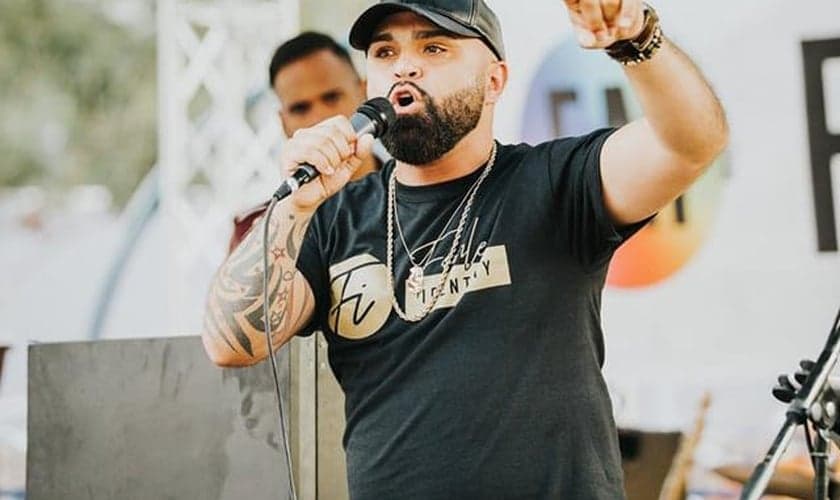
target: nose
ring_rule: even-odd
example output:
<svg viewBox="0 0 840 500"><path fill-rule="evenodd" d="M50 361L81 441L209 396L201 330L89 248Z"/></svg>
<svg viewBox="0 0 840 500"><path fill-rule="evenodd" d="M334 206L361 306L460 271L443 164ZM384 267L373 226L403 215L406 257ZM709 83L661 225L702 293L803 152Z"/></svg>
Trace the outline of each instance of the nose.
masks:
<svg viewBox="0 0 840 500"><path fill-rule="evenodd" d="M399 80L410 79L414 80L419 79L422 75L422 71L419 64L413 58L403 55L397 62L395 65L394 72L395 77Z"/></svg>

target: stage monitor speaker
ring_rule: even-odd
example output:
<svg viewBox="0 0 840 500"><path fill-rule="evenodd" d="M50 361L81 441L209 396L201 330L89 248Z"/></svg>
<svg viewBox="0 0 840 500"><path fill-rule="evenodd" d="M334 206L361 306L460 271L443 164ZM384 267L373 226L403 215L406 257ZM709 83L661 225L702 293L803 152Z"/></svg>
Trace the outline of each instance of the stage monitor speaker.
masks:
<svg viewBox="0 0 840 500"><path fill-rule="evenodd" d="M32 345L29 350L27 488L27 500L78 499L225 499L274 500L286 498L288 471L283 457L272 378L264 363L244 369L222 369L209 362L198 337L168 338ZM284 354L279 361L282 384L288 401L289 360Z"/></svg>

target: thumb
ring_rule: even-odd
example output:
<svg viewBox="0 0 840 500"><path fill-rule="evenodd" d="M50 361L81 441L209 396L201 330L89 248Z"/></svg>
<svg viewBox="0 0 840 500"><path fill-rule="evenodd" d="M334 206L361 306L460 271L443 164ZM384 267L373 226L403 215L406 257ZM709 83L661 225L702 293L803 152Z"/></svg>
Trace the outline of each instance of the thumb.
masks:
<svg viewBox="0 0 840 500"><path fill-rule="evenodd" d="M577 27L575 28L577 39L579 44L582 48L589 49L596 48L597 44L597 40L593 34L589 30L584 28Z"/></svg>
<svg viewBox="0 0 840 500"><path fill-rule="evenodd" d="M348 175L352 176L355 172L364 162L366 158L370 158L375 140L371 134L366 134L359 137L356 142L354 154L343 164L343 168L347 171Z"/></svg>

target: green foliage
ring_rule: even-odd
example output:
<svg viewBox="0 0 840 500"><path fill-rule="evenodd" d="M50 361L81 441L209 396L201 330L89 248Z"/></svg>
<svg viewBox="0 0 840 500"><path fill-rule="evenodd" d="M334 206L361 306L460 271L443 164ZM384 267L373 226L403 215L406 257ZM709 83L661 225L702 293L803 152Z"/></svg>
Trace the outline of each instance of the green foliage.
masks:
<svg viewBox="0 0 840 500"><path fill-rule="evenodd" d="M126 200L156 159L156 58L153 25L144 31L117 24L105 15L101 3L69 0L1 0L0 5L0 164L0 185L42 184L58 189L77 184L103 184L109 187L119 204Z"/></svg>

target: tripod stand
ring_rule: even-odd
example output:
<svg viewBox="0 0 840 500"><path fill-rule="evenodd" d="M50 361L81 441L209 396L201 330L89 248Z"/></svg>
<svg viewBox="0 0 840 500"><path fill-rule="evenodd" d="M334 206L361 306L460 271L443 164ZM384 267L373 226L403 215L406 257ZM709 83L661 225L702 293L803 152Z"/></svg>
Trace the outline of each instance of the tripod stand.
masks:
<svg viewBox="0 0 840 500"><path fill-rule="evenodd" d="M822 500L828 498L828 440L838 437L834 426L840 427L840 419L838 415L840 399L828 382L829 375L837 363L840 352L840 311L838 311L825 346L816 363L804 360L800 365L801 369L794 378L803 385L796 389L785 374L779 378L779 385L773 391L777 398L789 403L785 421L762 462L757 465L742 492L741 500L758 500L766 488L797 427L803 425L815 472L814 487L814 500ZM809 421L816 431L813 442L810 435Z"/></svg>

